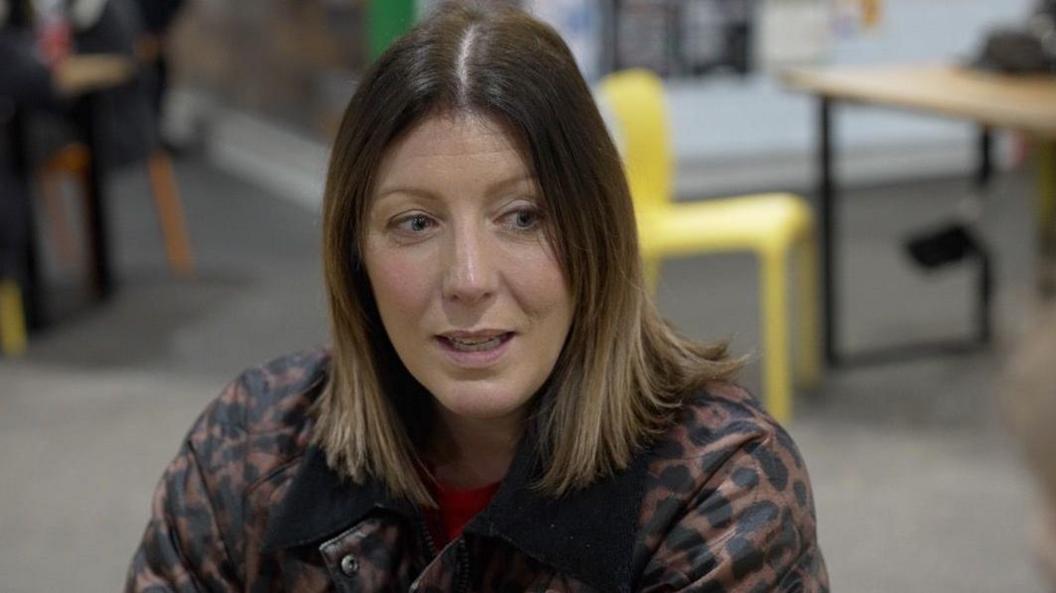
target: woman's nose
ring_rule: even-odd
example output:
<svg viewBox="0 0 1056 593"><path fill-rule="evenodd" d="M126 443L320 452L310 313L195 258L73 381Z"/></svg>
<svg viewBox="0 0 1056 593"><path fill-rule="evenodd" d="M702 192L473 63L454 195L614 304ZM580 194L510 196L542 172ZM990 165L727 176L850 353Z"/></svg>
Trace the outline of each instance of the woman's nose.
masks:
<svg viewBox="0 0 1056 593"><path fill-rule="evenodd" d="M475 303L485 299L494 294L497 282L497 274L492 261L493 249L490 249L484 231L464 230L455 233L449 246L445 272L443 291L446 299L469 303Z"/></svg>

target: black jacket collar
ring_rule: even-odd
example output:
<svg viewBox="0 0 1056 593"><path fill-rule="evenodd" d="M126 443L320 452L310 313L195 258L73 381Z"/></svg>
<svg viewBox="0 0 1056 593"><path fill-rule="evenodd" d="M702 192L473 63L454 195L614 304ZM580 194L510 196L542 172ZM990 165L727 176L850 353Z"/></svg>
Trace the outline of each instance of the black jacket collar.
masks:
<svg viewBox="0 0 1056 593"><path fill-rule="evenodd" d="M631 569L641 502L644 493L648 456L640 453L624 472L558 499L543 496L531 489L541 470L534 439L529 435L523 439L508 473L491 504L465 528L466 532L502 538L533 558L581 580L601 591L630 591ZM418 512L409 501L392 498L380 482L373 480L361 486L343 478L326 465L324 452L314 446L308 449L305 459L282 502L270 521L264 542L264 550L272 552L321 542L354 525L375 508L384 508L409 516Z"/></svg>

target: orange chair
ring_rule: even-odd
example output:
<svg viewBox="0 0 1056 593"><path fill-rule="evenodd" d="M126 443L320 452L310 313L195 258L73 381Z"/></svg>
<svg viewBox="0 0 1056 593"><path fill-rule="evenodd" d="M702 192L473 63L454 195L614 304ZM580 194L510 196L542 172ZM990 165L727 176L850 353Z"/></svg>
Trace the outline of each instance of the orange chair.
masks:
<svg viewBox="0 0 1056 593"><path fill-rule="evenodd" d="M148 158L148 170L151 187L165 244L169 267L177 274L187 276L193 274L194 266L182 206L174 176L170 157L163 150L157 150ZM51 233L60 258L69 263L75 259L72 235L63 212L61 201L61 184L64 178L71 179L83 189L87 185L91 154L82 144L70 144L59 150L39 170L41 192L51 226Z"/></svg>

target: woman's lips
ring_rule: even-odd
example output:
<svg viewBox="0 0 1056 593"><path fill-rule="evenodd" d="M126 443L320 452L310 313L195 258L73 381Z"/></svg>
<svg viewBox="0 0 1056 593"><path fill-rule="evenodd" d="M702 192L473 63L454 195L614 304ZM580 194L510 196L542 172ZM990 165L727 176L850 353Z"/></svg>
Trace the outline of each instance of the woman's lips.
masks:
<svg viewBox="0 0 1056 593"><path fill-rule="evenodd" d="M440 335L435 338L448 359L458 366L469 368L481 368L489 366L501 358L509 348L510 343L515 334L511 332L487 335L455 334Z"/></svg>

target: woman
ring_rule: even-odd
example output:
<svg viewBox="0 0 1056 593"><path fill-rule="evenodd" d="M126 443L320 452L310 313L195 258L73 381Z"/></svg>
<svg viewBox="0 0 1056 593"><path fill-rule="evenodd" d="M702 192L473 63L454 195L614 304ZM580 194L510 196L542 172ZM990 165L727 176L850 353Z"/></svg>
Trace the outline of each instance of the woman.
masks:
<svg viewBox="0 0 1056 593"><path fill-rule="evenodd" d="M703 346L681 338L665 325L642 289L633 210L616 151L568 49L551 29L514 10L447 5L392 47L366 75L346 112L333 151L324 204L324 262L334 341L332 351L291 356L242 375L203 415L164 477L154 502L152 519L131 570L127 590L294 591L826 591L828 578L817 546L809 481L794 444L746 393L726 382L739 365L719 346Z"/></svg>

